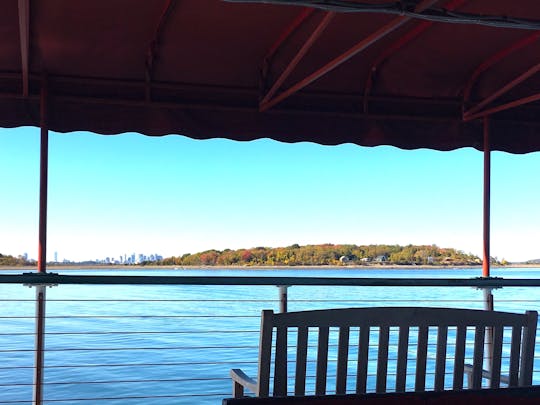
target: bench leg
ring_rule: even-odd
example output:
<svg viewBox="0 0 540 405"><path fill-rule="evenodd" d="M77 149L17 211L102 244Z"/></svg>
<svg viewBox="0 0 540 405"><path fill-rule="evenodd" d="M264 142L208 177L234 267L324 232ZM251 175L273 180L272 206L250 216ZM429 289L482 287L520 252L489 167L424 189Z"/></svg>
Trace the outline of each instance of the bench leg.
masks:
<svg viewBox="0 0 540 405"><path fill-rule="evenodd" d="M235 381L233 381L233 397L236 398L240 398L244 396L244 388L242 385Z"/></svg>

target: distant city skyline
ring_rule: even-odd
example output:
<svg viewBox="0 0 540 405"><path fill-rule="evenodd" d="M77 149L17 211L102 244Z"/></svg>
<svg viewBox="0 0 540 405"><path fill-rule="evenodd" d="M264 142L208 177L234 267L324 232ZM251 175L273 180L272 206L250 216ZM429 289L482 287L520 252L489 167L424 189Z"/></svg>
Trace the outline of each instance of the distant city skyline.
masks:
<svg viewBox="0 0 540 405"><path fill-rule="evenodd" d="M48 262L59 263L84 262L93 262L101 264L138 264L144 262L155 262L163 259L163 256L157 253L146 254L142 253L121 254L117 256L97 258L91 258L79 260L74 260L70 259L69 254L64 256L60 256L57 251L53 251L53 259ZM26 260L37 261L37 259L33 257L29 257L28 253L24 252L23 254L13 256L21 256Z"/></svg>
<svg viewBox="0 0 540 405"><path fill-rule="evenodd" d="M386 146L370 148L355 145L323 146L310 143L285 144L265 139L249 142L216 139L201 141L180 136L150 137L133 134L106 136L82 132L63 134L51 132L49 143L48 261L53 261L55 250L76 261L119 256L119 252L158 252L166 257L215 249L289 246L293 244L430 244L457 249L480 256L482 251L482 200L483 156L481 152L468 148L447 152L424 150L408 151ZM537 208L540 196L537 177L540 172L540 153L514 155L492 152L492 256L511 261L524 261L540 257L540 213ZM35 128L0 129L0 181L3 191L0 201L0 253L17 255L27 252L30 257L37 257L39 176L39 130Z"/></svg>

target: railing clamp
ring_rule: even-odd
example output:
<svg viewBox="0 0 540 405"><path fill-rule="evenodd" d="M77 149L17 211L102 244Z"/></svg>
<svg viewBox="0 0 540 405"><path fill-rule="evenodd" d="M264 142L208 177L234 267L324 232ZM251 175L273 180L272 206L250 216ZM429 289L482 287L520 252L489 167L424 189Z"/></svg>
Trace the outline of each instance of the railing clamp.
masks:
<svg viewBox="0 0 540 405"><path fill-rule="evenodd" d="M472 288L475 288L473 289L486 291L490 293L492 290L501 289L504 287L501 285L492 285L490 286L476 286ZM476 277L473 279L478 280L501 281L501 282L505 279L502 277L491 277L493 276L486 277L480 276L482 277Z"/></svg>
<svg viewBox="0 0 540 405"><path fill-rule="evenodd" d="M44 282L38 282L24 283L23 286L26 286L30 288L43 286L44 287L53 287L58 286L58 283L49 283L45 281L48 277L53 276L58 276L58 273L38 273L30 272L28 273L24 273L22 274L23 276L42 277Z"/></svg>
<svg viewBox="0 0 540 405"><path fill-rule="evenodd" d="M291 286L289 285L277 285L279 292L280 313L283 313L287 312L288 302L287 293L287 289Z"/></svg>

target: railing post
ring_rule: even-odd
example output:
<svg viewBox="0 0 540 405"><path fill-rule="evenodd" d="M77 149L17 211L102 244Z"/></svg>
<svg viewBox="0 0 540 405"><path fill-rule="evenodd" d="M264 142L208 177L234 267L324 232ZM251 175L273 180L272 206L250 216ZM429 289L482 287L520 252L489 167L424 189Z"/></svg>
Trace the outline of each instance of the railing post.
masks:
<svg viewBox="0 0 540 405"><path fill-rule="evenodd" d="M44 361L45 345L45 331L46 309L46 288L55 286L58 284L48 283L35 283L31 284L23 284L31 288L36 288L35 303L35 330L34 353L34 369L33 392L33 405L41 405L43 401ZM46 277L45 273L40 277Z"/></svg>
<svg viewBox="0 0 540 405"><path fill-rule="evenodd" d="M281 313L286 313L287 311L287 302L288 304L287 297L287 290L289 286L287 285L280 285L278 286L279 290L280 312Z"/></svg>
<svg viewBox="0 0 540 405"><path fill-rule="evenodd" d="M484 366L487 371L491 372L492 368L493 351L494 331L492 327L486 327L485 346L485 357ZM489 311L494 311L494 298L491 288L483 288L482 291L483 292L484 310Z"/></svg>
<svg viewBox="0 0 540 405"><path fill-rule="evenodd" d="M41 405L43 401L43 392L44 350L45 328L45 316L46 294L46 285L36 285L36 302L35 325L35 341L34 374L33 397L33 405Z"/></svg>

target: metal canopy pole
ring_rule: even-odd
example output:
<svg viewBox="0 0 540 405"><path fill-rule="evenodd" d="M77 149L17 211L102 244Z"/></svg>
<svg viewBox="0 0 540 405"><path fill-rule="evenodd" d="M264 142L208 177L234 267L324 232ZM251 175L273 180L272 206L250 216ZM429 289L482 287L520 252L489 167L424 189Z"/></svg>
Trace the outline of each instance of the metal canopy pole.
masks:
<svg viewBox="0 0 540 405"><path fill-rule="evenodd" d="M490 167L491 165L490 160L491 155L489 133L489 118L485 116L483 120L484 154L484 182L483 205L483 266L482 277L490 277L490 188L491 172Z"/></svg>
<svg viewBox="0 0 540 405"><path fill-rule="evenodd" d="M47 114L47 86L46 81L44 78L41 89L40 104L41 149L40 152L40 185L39 208L39 235L38 258L38 269L39 273L46 273L46 253L47 231L47 205L48 171L48 137Z"/></svg>
<svg viewBox="0 0 540 405"><path fill-rule="evenodd" d="M482 277L490 278L490 196L491 166L491 152L489 128L489 117L483 117L484 159L484 183L483 206L483 262ZM484 362L485 367L488 371L492 371L492 364L493 344L494 332L492 327L486 328L485 343L485 351L487 355ZM492 292L492 288L482 288L484 304L484 310L489 311L494 311L494 298Z"/></svg>
<svg viewBox="0 0 540 405"><path fill-rule="evenodd" d="M39 214L39 236L38 259L38 270L39 274L46 275L46 269L47 209L48 167L48 137L47 114L47 84L45 78L42 83L40 101L40 116L41 138L40 165L40 191ZM44 342L45 336L45 319L46 285L44 284L36 285L35 329L35 344L33 400L33 405L41 405L43 401Z"/></svg>

